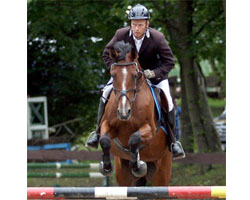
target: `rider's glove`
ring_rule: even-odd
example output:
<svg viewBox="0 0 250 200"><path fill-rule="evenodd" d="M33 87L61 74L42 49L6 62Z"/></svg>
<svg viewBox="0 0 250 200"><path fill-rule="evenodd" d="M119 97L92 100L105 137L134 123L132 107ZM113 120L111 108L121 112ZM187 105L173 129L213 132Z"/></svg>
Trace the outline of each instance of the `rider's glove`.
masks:
<svg viewBox="0 0 250 200"><path fill-rule="evenodd" d="M148 70L144 70L144 74L146 78L151 79L151 78L155 78L155 74L153 70L152 70L146 69Z"/></svg>

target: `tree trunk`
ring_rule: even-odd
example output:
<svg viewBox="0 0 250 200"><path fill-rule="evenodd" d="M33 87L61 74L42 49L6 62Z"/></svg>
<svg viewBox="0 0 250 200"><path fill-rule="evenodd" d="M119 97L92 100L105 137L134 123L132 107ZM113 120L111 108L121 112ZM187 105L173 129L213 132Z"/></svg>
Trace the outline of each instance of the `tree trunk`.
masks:
<svg viewBox="0 0 250 200"><path fill-rule="evenodd" d="M214 73L215 72L216 74L217 70L215 64L215 62L213 58L210 58L209 60L211 67Z"/></svg>
<svg viewBox="0 0 250 200"><path fill-rule="evenodd" d="M184 98L186 93L187 102L187 106L189 111L189 115L192 126L192 130L194 135L194 139L198 152L221 151L220 142L216 130L213 123L211 111L209 107L205 90L204 81L195 62L195 58L190 51L191 44L192 28L193 24L192 19L192 11L193 13L192 1L179 1L179 28L180 32L179 39L179 43L181 55L178 58L180 62L183 75L182 80L185 85L185 93L183 96Z"/></svg>
<svg viewBox="0 0 250 200"><path fill-rule="evenodd" d="M182 109L181 116L181 140L183 147L186 152L190 152L190 153L194 152L194 139L192 129L192 125L190 119L188 106L187 101L186 91L184 81L181 81L181 111ZM184 77L182 67L181 70L181 80L184 80ZM182 65L181 62L180 65Z"/></svg>

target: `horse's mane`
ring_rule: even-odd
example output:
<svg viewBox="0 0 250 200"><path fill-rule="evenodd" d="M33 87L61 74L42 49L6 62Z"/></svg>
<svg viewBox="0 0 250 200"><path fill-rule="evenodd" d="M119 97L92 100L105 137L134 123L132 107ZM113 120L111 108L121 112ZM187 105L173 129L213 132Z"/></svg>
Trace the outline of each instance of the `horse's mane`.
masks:
<svg viewBox="0 0 250 200"><path fill-rule="evenodd" d="M132 48L131 44L130 43L126 43L122 40L123 41L119 41L115 43L114 48L118 53L119 55L116 59L116 61L125 60L126 56L126 54L130 52Z"/></svg>

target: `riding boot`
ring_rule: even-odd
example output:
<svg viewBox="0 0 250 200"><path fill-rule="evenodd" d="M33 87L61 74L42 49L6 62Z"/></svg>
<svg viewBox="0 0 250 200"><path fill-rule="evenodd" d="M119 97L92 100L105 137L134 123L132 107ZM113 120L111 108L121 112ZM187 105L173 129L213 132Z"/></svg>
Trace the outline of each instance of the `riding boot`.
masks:
<svg viewBox="0 0 250 200"><path fill-rule="evenodd" d="M89 146L97 149L98 147L99 140L100 136L100 124L102 117L104 113L106 102L103 101L101 96L98 110L97 121L97 129L95 131L91 132L86 144L86 146Z"/></svg>
<svg viewBox="0 0 250 200"><path fill-rule="evenodd" d="M171 145L171 149L173 156L173 160L183 158L185 157L185 153L180 142L178 141L176 141L176 126L175 111L173 108L172 111L168 112L167 115L167 122L166 126L170 126L171 131L170 129L169 133L170 135ZM169 128L167 129L169 130Z"/></svg>

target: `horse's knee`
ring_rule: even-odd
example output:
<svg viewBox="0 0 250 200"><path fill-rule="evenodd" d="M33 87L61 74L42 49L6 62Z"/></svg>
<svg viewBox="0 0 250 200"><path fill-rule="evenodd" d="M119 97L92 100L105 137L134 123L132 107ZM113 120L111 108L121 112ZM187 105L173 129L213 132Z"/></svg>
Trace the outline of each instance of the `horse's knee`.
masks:
<svg viewBox="0 0 250 200"><path fill-rule="evenodd" d="M141 133L138 131L134 133L130 136L129 140L129 144L131 148L131 152L132 150L133 152L137 149L139 144L141 141Z"/></svg>
<svg viewBox="0 0 250 200"><path fill-rule="evenodd" d="M111 146L111 140L109 136L107 135L103 135L105 136L101 136L100 140L100 144L102 148L109 149Z"/></svg>
<svg viewBox="0 0 250 200"><path fill-rule="evenodd" d="M100 140L100 144L104 152L109 151L109 150L111 147L111 140L109 136L107 135L103 135L105 136L101 136Z"/></svg>

